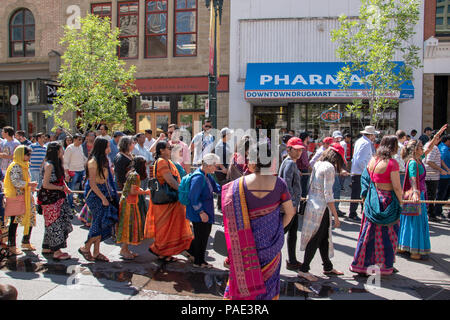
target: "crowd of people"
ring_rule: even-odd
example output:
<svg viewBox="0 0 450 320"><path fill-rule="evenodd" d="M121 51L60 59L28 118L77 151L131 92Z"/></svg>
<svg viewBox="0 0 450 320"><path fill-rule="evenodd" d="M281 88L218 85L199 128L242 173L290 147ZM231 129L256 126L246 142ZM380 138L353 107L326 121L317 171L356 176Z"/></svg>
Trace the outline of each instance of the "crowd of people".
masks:
<svg viewBox="0 0 450 320"><path fill-rule="evenodd" d="M4 126L0 143L1 176L3 183L0 204L0 224L8 230L7 254L19 255L25 250L37 250L29 239L39 213L43 217L45 226L41 253L51 255L56 261L72 259L67 251L69 236L73 229L71 219L76 215L89 229L87 240L77 251L88 261L108 262L109 258L101 253L101 242L112 237L120 247L121 259L132 260L139 256L128 247L139 245L146 239L154 239L147 251L166 263L179 260L174 256L185 255L195 268L213 268L206 260L208 240L218 211L223 214L228 256L224 264L230 270L225 299L277 299L280 289L281 252L287 235L287 269L312 282L319 280L310 272L310 265L318 249L322 260L324 275L340 275L344 272L335 269L331 260L334 254L332 228L340 228L340 219L347 215L339 207L339 201L346 179L351 179L351 202L347 220L362 224L349 271L365 275L375 264L385 276L394 273L395 253L406 252L413 259L422 259L431 252L428 220L438 222L443 219L442 204L423 204L419 200L448 200L450 185L450 135L444 135L447 125L436 132L427 127L418 139L413 131L410 136L400 129L395 135L381 136L374 126L367 126L353 144L351 134L335 131L329 136L313 140L310 133L283 130L274 155L271 140L264 133L257 136L245 135L236 140L231 129L222 128L217 138L212 132L212 123L206 119L200 132L187 145L176 124L171 124L166 132L160 132L154 139L152 129L132 136L128 132L114 131L110 137L107 125L101 123L95 131L70 135L59 127L53 136L39 132L28 140L23 132ZM299 249L304 252L303 262L297 260L297 238L299 219L303 219ZM15 244L18 224L24 227L21 249ZM361 219L358 214L359 199L363 201ZM217 195L217 209L214 201Z"/></svg>

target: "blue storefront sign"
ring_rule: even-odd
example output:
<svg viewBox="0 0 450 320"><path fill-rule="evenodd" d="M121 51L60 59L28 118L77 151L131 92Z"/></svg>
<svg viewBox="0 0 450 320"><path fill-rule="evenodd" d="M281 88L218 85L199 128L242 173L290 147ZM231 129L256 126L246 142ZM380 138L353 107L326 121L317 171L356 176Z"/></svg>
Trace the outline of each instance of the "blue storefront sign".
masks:
<svg viewBox="0 0 450 320"><path fill-rule="evenodd" d="M252 100L280 99L285 100L316 99L351 99L367 97L367 88L361 81L361 77L357 74L353 74L351 78L352 86L347 90L342 89L337 78L337 74L345 64L338 62L318 62L316 63L248 63L245 86L245 99ZM392 91L386 96L390 98L403 100L414 98L414 88L410 80L403 84L400 91ZM395 62L400 69L403 62Z"/></svg>

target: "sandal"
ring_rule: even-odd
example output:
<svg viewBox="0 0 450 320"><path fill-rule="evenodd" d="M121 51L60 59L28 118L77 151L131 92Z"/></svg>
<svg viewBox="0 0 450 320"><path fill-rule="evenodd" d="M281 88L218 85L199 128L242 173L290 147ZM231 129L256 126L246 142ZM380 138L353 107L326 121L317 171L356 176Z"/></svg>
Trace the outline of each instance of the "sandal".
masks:
<svg viewBox="0 0 450 320"><path fill-rule="evenodd" d="M21 247L23 251L34 251L37 249L31 244L22 244Z"/></svg>
<svg viewBox="0 0 450 320"><path fill-rule="evenodd" d="M203 263L199 266L202 268L206 268L210 269L214 267L213 266L212 264L205 263Z"/></svg>
<svg viewBox="0 0 450 320"><path fill-rule="evenodd" d="M297 275L298 276L303 278L311 282L319 281L317 280L319 279L315 277L315 276L308 272L306 273L299 271Z"/></svg>
<svg viewBox="0 0 450 320"><path fill-rule="evenodd" d="M329 271L324 271L323 274L326 275L344 275L344 273L335 269L333 269Z"/></svg>
<svg viewBox="0 0 450 320"><path fill-rule="evenodd" d="M70 255L66 253L64 253L60 254L61 255L55 257L54 255L53 258L56 261L66 260L71 259Z"/></svg>
<svg viewBox="0 0 450 320"><path fill-rule="evenodd" d="M166 257L162 260L165 262L176 262L180 260L172 256L167 256L169 257Z"/></svg>
<svg viewBox="0 0 450 320"><path fill-rule="evenodd" d="M19 249L16 247L9 247L8 249L11 254L14 255L20 255L24 253Z"/></svg>
<svg viewBox="0 0 450 320"><path fill-rule="evenodd" d="M90 261L94 261L94 259L92 255L89 251L87 252L80 249L82 248L79 248L78 251L84 258L85 260Z"/></svg>
<svg viewBox="0 0 450 320"><path fill-rule="evenodd" d="M42 249L42 252L40 252L44 255L49 254L53 254L54 252L50 249Z"/></svg>
<svg viewBox="0 0 450 320"><path fill-rule="evenodd" d="M157 254L153 251L152 252L151 248L148 248L148 251L152 254L158 258L158 260L165 261L165 259L168 257L166 256L161 256Z"/></svg>
<svg viewBox="0 0 450 320"><path fill-rule="evenodd" d="M96 257L93 257L95 261L105 262L109 262L109 259L105 256L103 254L99 253Z"/></svg>
<svg viewBox="0 0 450 320"><path fill-rule="evenodd" d="M189 262L193 263L194 261L194 256L190 254L190 253L185 250L186 251L184 251L180 254L187 258Z"/></svg>
<svg viewBox="0 0 450 320"><path fill-rule="evenodd" d="M120 255L122 259L127 260L134 260L135 256L131 253L123 254L121 253Z"/></svg>

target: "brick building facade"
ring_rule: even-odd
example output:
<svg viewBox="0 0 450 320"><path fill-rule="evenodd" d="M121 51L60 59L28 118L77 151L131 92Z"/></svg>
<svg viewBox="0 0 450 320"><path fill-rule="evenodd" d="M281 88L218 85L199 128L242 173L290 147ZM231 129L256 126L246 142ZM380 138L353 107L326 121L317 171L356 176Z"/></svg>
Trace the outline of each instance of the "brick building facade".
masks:
<svg viewBox="0 0 450 320"><path fill-rule="evenodd" d="M45 119L41 111L51 108L51 96L57 85L57 77L64 48L58 43L63 35L63 25L73 24L77 15L84 16L89 12L111 17L112 27L121 27L122 48L119 53L125 59L127 66L136 65L136 84L141 96L129 102L129 113L135 124L136 131L160 128L165 130L170 123L177 123L192 130L193 122L204 118L204 101L208 93L209 33L209 11L203 0L139 0L133 1L99 0L5 0L0 8L0 98L0 126L11 124L18 128L26 129L30 134L43 130L49 131L53 125L50 119ZM220 38L220 69L217 123L219 128L228 125L229 25L230 1L224 1ZM15 93L19 98L19 103L12 106L10 98ZM68 115L68 120L72 119L73 115Z"/></svg>

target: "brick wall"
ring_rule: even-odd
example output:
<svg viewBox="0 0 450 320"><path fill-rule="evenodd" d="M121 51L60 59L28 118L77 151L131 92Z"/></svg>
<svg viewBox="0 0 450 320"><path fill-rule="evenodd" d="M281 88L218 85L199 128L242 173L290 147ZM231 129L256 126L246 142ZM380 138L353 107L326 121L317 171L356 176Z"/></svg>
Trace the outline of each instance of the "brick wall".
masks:
<svg viewBox="0 0 450 320"><path fill-rule="evenodd" d="M424 40L428 40L431 36L435 36L436 8L436 0L425 0L425 4L424 23Z"/></svg>
<svg viewBox="0 0 450 320"><path fill-rule="evenodd" d="M423 94L422 99L423 97L422 118L422 128L429 127L433 127L434 99L434 74L423 74Z"/></svg>

